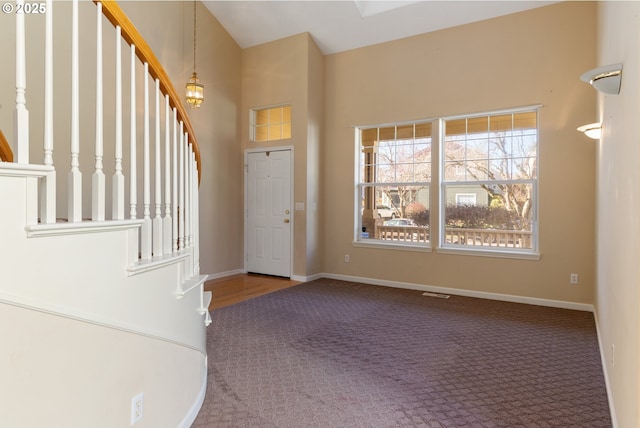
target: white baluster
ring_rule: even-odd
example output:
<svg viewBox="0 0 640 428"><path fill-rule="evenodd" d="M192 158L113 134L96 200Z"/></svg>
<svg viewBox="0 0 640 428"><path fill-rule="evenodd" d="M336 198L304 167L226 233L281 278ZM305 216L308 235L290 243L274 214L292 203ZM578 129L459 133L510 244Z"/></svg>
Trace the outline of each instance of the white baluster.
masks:
<svg viewBox="0 0 640 428"><path fill-rule="evenodd" d="M45 5L46 9L45 26L45 78L44 101L44 164L48 166L53 166L53 4L52 0L46 0ZM47 173L46 177L42 180L40 192L41 200L41 221L45 224L51 224L56 222L56 174L55 170Z"/></svg>
<svg viewBox="0 0 640 428"><path fill-rule="evenodd" d="M185 186L185 247L190 248L191 246L191 216L192 214L191 199L191 144L189 141L189 137L188 133L185 137Z"/></svg>
<svg viewBox="0 0 640 428"><path fill-rule="evenodd" d="M199 252L199 199L198 176L199 178L198 170L198 166L196 160L195 154L194 152L193 163L193 168L194 172L193 177L194 182L193 193L193 199L194 203L193 210L194 211L193 222L194 229L193 236L194 258L194 275L200 275Z"/></svg>
<svg viewBox="0 0 640 428"><path fill-rule="evenodd" d="M52 17L53 13L52 6L52 0L47 0L46 4L45 31L45 84L44 139L44 164L49 166L53 165L53 24Z"/></svg>
<svg viewBox="0 0 640 428"><path fill-rule="evenodd" d="M189 135L185 133L185 155L184 159L185 177L184 175L185 183L185 202L184 206L185 216L185 220L184 224L185 234L184 242L185 248L189 256L185 261L187 278L192 278L193 274L193 269L192 250L190 240L191 208L191 192L190 188L191 180L190 162L191 156L190 152Z"/></svg>
<svg viewBox="0 0 640 428"><path fill-rule="evenodd" d="M196 188L197 177L195 157L195 152L191 144L190 171L191 171L190 178L190 205L191 213L190 232L189 239L191 248L192 270L192 275L195 276L196 272L197 258L195 240L196 223L198 214L196 208L196 198L197 186Z"/></svg>
<svg viewBox="0 0 640 428"><path fill-rule="evenodd" d="M96 95L95 118L95 170L92 179L92 221L104 221L105 217L105 200L106 196L105 189L105 176L103 170L103 92L102 47L102 4L97 2L96 7L97 12L96 33Z"/></svg>
<svg viewBox="0 0 640 428"><path fill-rule="evenodd" d="M170 112L169 97L167 94L165 97L165 163L164 161L165 169L164 173L165 183L165 214L163 220L163 252L169 255L172 251L171 241L172 237L171 196L171 178L170 161L171 163L170 150L171 141L170 134L170 127L171 123Z"/></svg>
<svg viewBox="0 0 640 428"><path fill-rule="evenodd" d="M155 146L154 153L155 157L154 168L155 175L154 182L154 198L155 210L152 224L153 234L153 255L158 256L162 255L163 248L162 231L163 224L162 219L161 201L162 195L161 164L160 123L161 119L160 112L160 86L159 79L155 79Z"/></svg>
<svg viewBox="0 0 640 428"><path fill-rule="evenodd" d="M122 163L123 152L122 107L122 57L121 46L122 42L120 26L116 26L116 59L115 57L116 71L115 108L115 168L112 180L112 219L117 220L123 220L125 216L124 212L125 208L124 204L125 186Z"/></svg>
<svg viewBox="0 0 640 428"><path fill-rule="evenodd" d="M183 125L182 122L180 127L181 133L179 148L179 227L179 240L178 244L180 249L185 249L185 237L184 233L185 215L185 172L184 168L185 150L185 134L183 131Z"/></svg>
<svg viewBox="0 0 640 428"><path fill-rule="evenodd" d="M82 175L79 169L79 66L79 45L78 22L78 0L73 0L72 5L72 49L71 80L72 87L71 102L71 168L68 178L68 222L78 222L82 221Z"/></svg>
<svg viewBox="0 0 640 428"><path fill-rule="evenodd" d="M130 219L137 219L137 144L136 103L136 88L135 67L136 63L135 46L131 44L130 55L130 79L131 83L130 94L130 187Z"/></svg>
<svg viewBox="0 0 640 428"><path fill-rule="evenodd" d="M20 164L29 164L29 113L26 107L26 46L25 17L25 13L16 13L16 102L14 114L14 143L15 161ZM24 0L16 0L16 8L23 8L24 4Z"/></svg>
<svg viewBox="0 0 640 428"><path fill-rule="evenodd" d="M144 62L144 106L143 129L143 218L144 222L141 228L141 257L143 260L150 259L152 255L152 224L150 216L150 154L149 115L149 70L148 63Z"/></svg>
<svg viewBox="0 0 640 428"><path fill-rule="evenodd" d="M172 171L173 169L172 177L173 181L172 186L172 191L173 195L172 199L173 203L172 208L172 248L173 252L178 252L178 235L179 231L178 222L179 221L178 214L179 199L178 198L178 131L177 110L174 106L173 113L173 119L174 127L173 142ZM182 133L183 122L180 122L179 128L180 130L180 136Z"/></svg>

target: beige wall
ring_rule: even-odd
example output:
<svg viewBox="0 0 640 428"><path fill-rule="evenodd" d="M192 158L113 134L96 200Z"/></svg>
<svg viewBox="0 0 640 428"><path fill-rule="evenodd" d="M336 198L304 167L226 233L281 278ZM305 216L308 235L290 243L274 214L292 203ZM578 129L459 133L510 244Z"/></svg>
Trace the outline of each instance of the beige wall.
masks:
<svg viewBox="0 0 640 428"><path fill-rule="evenodd" d="M319 152L322 118L322 74L321 68L322 59L318 49L308 33L298 35L243 50L242 55L242 88L240 146L241 150L282 146L292 146L294 152L293 203L301 202L305 204L305 211L294 211L293 240L293 257L292 272L294 276L304 277L318 272L320 257L315 256L319 254L320 242L319 237L320 219L317 214L320 182L318 178L319 164ZM249 142L249 109L278 104L292 104L292 139L260 143Z"/></svg>
<svg viewBox="0 0 640 428"><path fill-rule="evenodd" d="M306 206L307 210L306 267L305 276L311 276L323 272L322 207L324 203L321 199L322 195L322 181L321 168L324 140L324 57L311 37L308 37L308 87L307 156L306 167L307 185Z"/></svg>
<svg viewBox="0 0 640 428"><path fill-rule="evenodd" d="M596 144L598 152L597 165L598 174L597 187L597 286L595 302L602 350L612 398L612 409L619 428L640 426L640 266L640 242L638 238L640 232L640 170L637 165L640 158L640 133L638 129L638 118L640 114L640 87L637 80L640 70L639 42L640 38L640 2L601 2L599 6L599 21L598 59L589 68L623 62L622 86L619 95L599 95L597 119L603 123L603 137ZM615 346L615 365L612 356L612 346Z"/></svg>
<svg viewBox="0 0 640 428"><path fill-rule="evenodd" d="M324 198L324 271L334 274L589 304L593 302L594 270L594 173L595 151L594 144L575 131L576 126L594 121L595 97L591 89L579 80L580 74L595 62L596 8L594 3L567 2L494 19L337 54L326 57L326 98L323 178ZM540 103L540 189L539 196L540 260L536 261L389 250L353 246L354 166L353 126L394 122L523 106ZM579 286L569 286L569 273L579 273ZM435 185L432 189L432 202L437 200ZM350 263L344 263L344 254L350 254Z"/></svg>

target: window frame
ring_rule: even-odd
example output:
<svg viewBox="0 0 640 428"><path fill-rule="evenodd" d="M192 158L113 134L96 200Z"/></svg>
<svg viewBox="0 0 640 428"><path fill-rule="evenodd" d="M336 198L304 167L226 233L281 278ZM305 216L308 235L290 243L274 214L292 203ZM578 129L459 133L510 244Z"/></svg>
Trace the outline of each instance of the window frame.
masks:
<svg viewBox="0 0 640 428"><path fill-rule="evenodd" d="M427 186L429 197L429 211L431 211L431 198L430 193L434 186L433 166L435 161L433 153L436 119L423 119L419 120L389 123L373 125L354 126L355 151L354 198L355 207L354 214L354 222L355 226L353 241L353 246L372 247L385 247L409 251L428 252L432 251L431 221L429 221L428 227L430 238L428 242L421 243L367 238L362 239L362 218L363 200L362 195L365 188L372 187ZM395 141L402 141L406 138L397 138L397 128L418 125L429 124L431 131L429 138L430 161L429 166L429 181L410 181L366 182L360 178L365 176L361 169L363 165L361 161L362 151L362 130L396 127ZM412 140L415 141L415 128ZM373 204L375 208L375 198Z"/></svg>
<svg viewBox="0 0 640 428"><path fill-rule="evenodd" d="M267 143L277 141L289 140L292 138L293 130L293 122L292 117L293 111L291 102L273 105L249 108L249 140L253 143ZM259 112L266 111L269 116L272 109L282 109L282 114L284 115L284 109L288 107L289 109L289 121L284 121L284 116L280 122L278 121L271 122L270 117L267 120L266 125L257 125L257 116ZM268 138L257 140L257 130L258 126L266 126ZM269 127L278 125L280 128L280 138L270 138L270 134ZM289 136L283 138L284 132L284 128L288 123Z"/></svg>
<svg viewBox="0 0 640 428"><path fill-rule="evenodd" d="M464 254L481 256L531 259L540 259L539 246L539 197L540 163L540 114L541 104L523 107L444 117L439 119L439 131L438 139L439 157L437 169L439 174L438 197L438 235L437 252L445 254ZM481 180L449 181L445 180L445 122L460 119L467 119L510 114L515 115L521 113L536 113L536 151L535 155L536 171L535 178L524 179L494 180L487 179ZM445 242L446 236L446 222L447 186L475 186L485 184L523 184L532 186L531 236L532 242L531 248L520 249L511 247L492 247L457 245Z"/></svg>
<svg viewBox="0 0 640 428"><path fill-rule="evenodd" d="M435 251L444 254L465 255L536 260L540 260L539 245L539 209L540 151L541 142L540 133L540 111L542 104L450 116L442 116L410 121L354 126L354 209L353 213L354 225L352 245L356 247L383 248L408 251L427 252ZM532 244L531 248L522 249L510 247L455 246L444 242L446 238L445 231L446 186L469 184L468 181L447 182L445 178L445 121L509 114L513 115L520 113L536 113L536 151L535 155L536 173L535 178L523 180L484 180L491 184L528 184L532 186L531 234ZM431 160L430 180L427 184L429 195L429 212L434 213L429 220L429 242L421 244L370 239L361 239L363 199L361 195L364 187L385 185L412 184L407 182L382 183L361 181L362 149L361 130L368 129L410 125L431 122L431 136L430 140ZM485 182L473 181L474 186Z"/></svg>

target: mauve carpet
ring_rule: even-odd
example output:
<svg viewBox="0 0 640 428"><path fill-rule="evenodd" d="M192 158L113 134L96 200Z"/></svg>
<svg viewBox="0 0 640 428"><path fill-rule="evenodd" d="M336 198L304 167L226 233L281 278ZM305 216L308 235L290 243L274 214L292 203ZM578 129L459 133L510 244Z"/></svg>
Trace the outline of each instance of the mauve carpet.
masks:
<svg viewBox="0 0 640 428"><path fill-rule="evenodd" d="M611 427L611 422L593 315L585 312L454 296L444 299L422 296L421 292L324 279L320 279L214 311L208 331L208 388L204 403L193 427L258 427L262 428L355 427L377 428L392 427L506 427Z"/></svg>

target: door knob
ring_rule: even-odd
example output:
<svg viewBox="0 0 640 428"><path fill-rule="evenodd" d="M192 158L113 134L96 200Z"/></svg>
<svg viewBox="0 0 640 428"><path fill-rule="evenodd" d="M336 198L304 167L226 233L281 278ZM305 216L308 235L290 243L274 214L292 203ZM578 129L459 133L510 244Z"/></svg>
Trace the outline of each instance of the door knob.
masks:
<svg viewBox="0 0 640 428"><path fill-rule="evenodd" d="M290 221L287 217L285 220L284 218L284 223L289 223Z"/></svg>

